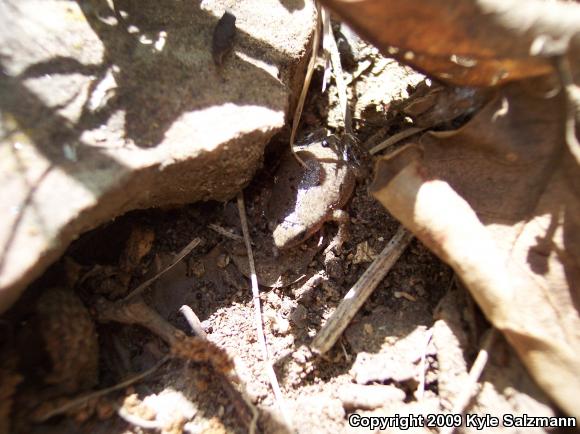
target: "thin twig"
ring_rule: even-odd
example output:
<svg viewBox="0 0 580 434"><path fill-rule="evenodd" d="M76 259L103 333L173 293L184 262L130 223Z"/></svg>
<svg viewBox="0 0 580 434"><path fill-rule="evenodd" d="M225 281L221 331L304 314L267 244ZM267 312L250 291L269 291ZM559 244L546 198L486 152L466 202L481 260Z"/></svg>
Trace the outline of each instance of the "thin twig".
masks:
<svg viewBox="0 0 580 434"><path fill-rule="evenodd" d="M332 67L338 92L340 107L344 121L345 133L353 135L351 117L348 107L347 88L340 59L340 56L330 21L330 14L326 8L322 8L323 34L323 46L330 54L330 58L332 63Z"/></svg>
<svg viewBox="0 0 580 434"><path fill-rule="evenodd" d="M110 387L96 391L69 401L57 408L53 409L40 417L37 421L43 422L54 416L64 413L73 408L83 405L88 401L105 395L112 392L129 386L139 381L153 373L169 360L170 356L165 356L151 368L122 382Z"/></svg>
<svg viewBox="0 0 580 434"><path fill-rule="evenodd" d="M135 297L140 294L156 280L162 275L171 269L196 247L200 244L201 240L199 238L195 238L184 248L179 252L173 260L168 266L157 273L156 275L142 283L123 299L119 301L124 302Z"/></svg>
<svg viewBox="0 0 580 434"><path fill-rule="evenodd" d="M97 318L101 321L114 321L126 324L137 324L148 329L169 344L172 349L171 352L173 357L184 357L191 360L195 360L195 356L189 348L183 346L185 336L183 332L177 329L163 318L140 298L136 298L126 302L109 302L101 299L97 304ZM206 351L202 358L213 366L231 397L235 408L239 413L241 421L248 425L249 434L255 434L259 413L245 393L245 385L241 384L242 388L238 394L231 382L239 383L239 379L234 369L233 375L223 369L224 361L216 357L216 350L221 353L217 346L208 340L199 320L191 308L185 305L180 310L197 336L210 352ZM143 426L136 418L132 423ZM187 247L177 257L182 256ZM220 358L227 357L224 352ZM247 413L251 413L248 418Z"/></svg>
<svg viewBox="0 0 580 434"><path fill-rule="evenodd" d="M255 324L257 332L258 340L264 361L268 359L268 354L262 322L260 300L259 289L253 254L251 246L246 213L245 212L245 204L243 196L243 193L239 193L237 199L238 207L244 239L247 251L249 263L252 294L255 311Z"/></svg>
<svg viewBox="0 0 580 434"><path fill-rule="evenodd" d="M352 83L360 77L366 70L370 68L373 64L374 63L369 60L365 60L363 61L358 63L357 70L352 73L345 81L345 83L347 86Z"/></svg>
<svg viewBox="0 0 580 434"><path fill-rule="evenodd" d="M128 423L136 427L149 430L162 430L163 426L161 423L156 420L147 420L143 419L137 415L131 414L123 407L118 407L117 412L118 416L120 417Z"/></svg>
<svg viewBox="0 0 580 434"><path fill-rule="evenodd" d="M241 222L242 230L247 251L250 270L250 276L255 315L255 323L258 339L266 369L274 394L282 414L288 425L292 425L276 375L269 357L263 326L261 311L259 289L252 248L250 238L244 200L242 191L237 197L238 208Z"/></svg>
<svg viewBox="0 0 580 434"><path fill-rule="evenodd" d="M412 136L425 130L426 128L412 127L395 134L382 142L373 147L369 152L372 156L373 155L391 146L392 146L400 141Z"/></svg>
<svg viewBox="0 0 580 434"><path fill-rule="evenodd" d="M238 414L243 423L247 425L248 429L248 434L255 434L257 429L257 424L259 416L259 413L256 407L252 402L246 392L247 389L246 384L240 381L240 390L236 389L228 378L221 376L221 380L224 388L232 401L234 409L238 412ZM249 410L250 414L250 419L248 420L246 410Z"/></svg>
<svg viewBox="0 0 580 434"><path fill-rule="evenodd" d="M321 92L324 93L325 92L329 82L332 69L330 55L330 51L328 47L328 34L330 30L330 20L325 19L329 16L324 8L321 8L322 34L322 50L323 52L321 56L323 60L324 67Z"/></svg>
<svg viewBox="0 0 580 434"><path fill-rule="evenodd" d="M313 38L311 55L302 89L294 114L292 125L290 140L290 148L293 155L302 166L306 168L306 164L304 162L296 153L294 149L294 145L297 131L302 113L303 108L314 70L318 53L318 48L320 37L320 8L317 2L315 2L316 6L316 13L314 34Z"/></svg>
<svg viewBox="0 0 580 434"><path fill-rule="evenodd" d="M476 390L476 385L488 361L489 353L497 335L497 330L493 327L484 339L480 350L471 368L467 379L464 383L463 387L453 407L451 414L463 414ZM446 427L439 430L440 434L452 434L456 427Z"/></svg>
<svg viewBox="0 0 580 434"><path fill-rule="evenodd" d="M238 412L241 419L245 421L248 425L249 434L253 434L256 432L257 422L259 415L258 411L246 394L245 390L246 390L245 384L241 384L241 391L234 388L230 380L232 379L220 374L220 376L223 382L223 387L225 388L233 402L234 406ZM193 331L200 337L207 340L207 335L202 328L198 317L189 306L183 305L179 311L183 314ZM251 414L251 419L247 422L244 414L245 410L249 410ZM239 397L242 398L243 404L240 406ZM241 360L237 360L236 363L238 365L242 364ZM245 409L243 406L245 403Z"/></svg>
<svg viewBox="0 0 580 434"><path fill-rule="evenodd" d="M172 356L183 357L190 360L196 360L191 351L184 353L179 351L179 347L182 346L184 334L160 316L140 298L119 305L115 303L102 301L98 304L97 311L100 320L113 321L129 324L137 324L148 329L165 341L172 347ZM210 354L208 361L214 368L217 374L223 381L232 399L235 408L239 413L241 421L248 425L248 429L251 434L255 432L259 413L245 393L245 384L241 385L241 389L238 394L231 382L240 383L235 368L232 376L219 367L223 363ZM207 345L207 349L211 349L213 344L208 340L194 312L185 305L180 310L186 317L192 328L196 329L199 338ZM248 418L247 413L251 413Z"/></svg>
<svg viewBox="0 0 580 434"><path fill-rule="evenodd" d="M193 332L199 337L207 339L207 335L203 329L201 323L199 319L193 310L187 305L182 305L179 311L184 317L188 323Z"/></svg>
<svg viewBox="0 0 580 434"><path fill-rule="evenodd" d="M131 325L138 325L147 329L162 339L172 347L178 344L184 335L184 333L177 329L162 317L159 314L156 310L152 308L140 297L126 302L111 302L104 299L100 299L96 302L94 307L96 319L100 322L116 322Z"/></svg>
<svg viewBox="0 0 580 434"><path fill-rule="evenodd" d="M208 224L208 227L219 234L236 241L243 241L243 237L237 234L233 233L222 227L218 225L214 224Z"/></svg>
<svg viewBox="0 0 580 434"><path fill-rule="evenodd" d="M315 337L311 345L313 351L323 355L326 352L333 346L360 308L396 262L414 236L401 226L395 235L360 278L345 296L335 311Z"/></svg>

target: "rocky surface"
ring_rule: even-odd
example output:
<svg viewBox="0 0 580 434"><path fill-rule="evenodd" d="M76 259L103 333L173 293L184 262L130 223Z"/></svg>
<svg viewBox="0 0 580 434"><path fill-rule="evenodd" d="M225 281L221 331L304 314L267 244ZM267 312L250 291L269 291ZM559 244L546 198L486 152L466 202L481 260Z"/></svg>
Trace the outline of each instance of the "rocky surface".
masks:
<svg viewBox="0 0 580 434"><path fill-rule="evenodd" d="M227 200L243 187L260 165L265 145L283 126L298 93L307 61L314 20L312 3L299 0L252 0L241 2L212 1L159 3L151 0L106 2L97 0L82 2L11 0L0 4L0 193L4 210L0 225L0 312L6 310L33 279L49 266L79 234L132 209L173 205L209 199ZM213 61L211 49L213 28L226 10L236 16L236 32L233 49L218 66Z"/></svg>

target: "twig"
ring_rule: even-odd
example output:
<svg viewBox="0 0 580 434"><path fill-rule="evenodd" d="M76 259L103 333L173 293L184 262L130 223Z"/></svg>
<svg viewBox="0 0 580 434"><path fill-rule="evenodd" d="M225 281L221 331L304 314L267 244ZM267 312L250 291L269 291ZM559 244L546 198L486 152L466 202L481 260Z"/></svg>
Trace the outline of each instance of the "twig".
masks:
<svg viewBox="0 0 580 434"><path fill-rule="evenodd" d="M125 303L119 304L102 300L97 305L97 316L100 321L114 321L126 324L136 324L146 328L162 339L172 347L171 353L173 357L196 361L196 356L200 357L199 361L209 362L213 367L216 373L222 380L233 401L234 406L239 413L241 420L248 425L250 434L255 433L258 416L258 412L245 393L245 387L242 383L242 389L237 395L231 381L239 382L235 369L233 375L223 369L225 365L229 370L229 360L224 362L223 357L227 357L223 351L209 341L194 312L188 306L183 306L180 310L194 329L199 328L197 339L198 345L194 348L187 345L187 341L184 341L185 335L182 331L177 329L160 316L140 298ZM252 416L247 417L248 411Z"/></svg>
<svg viewBox="0 0 580 434"><path fill-rule="evenodd" d="M190 326L195 332L198 337L186 338L184 333L176 328L159 315L155 310L151 308L139 297L128 301L112 302L100 299L96 305L96 314L99 321L114 321L126 324L136 324L146 328L165 341L171 348L171 357L183 358L187 360L210 363L224 384L242 421L247 425L250 434L255 434L259 413L246 395L244 384L238 394L231 381L239 382L234 363L224 351L208 340L199 320L191 308L185 305L180 308L180 312L184 315ZM146 427L139 419L129 420L130 414L121 414L119 415L137 426ZM177 255L179 259L186 255L191 249L192 243Z"/></svg>
<svg viewBox="0 0 580 434"><path fill-rule="evenodd" d="M256 432L257 422L259 414L256 408L247 396L245 392L245 386L243 383L240 391L235 388L226 376L220 375L223 385L233 402L234 407L244 422L247 423L249 434L253 434ZM207 335L202 328L198 317L189 306L183 305L179 311L183 314L190 326L197 335L203 339L207 339ZM251 414L250 420L246 420L245 414L245 410L249 410ZM242 399L241 404L239 399L240 395ZM241 360L236 363L241 363Z"/></svg>
<svg viewBox="0 0 580 434"><path fill-rule="evenodd" d="M296 135L305 101L313 74L318 52L318 48L320 37L320 8L317 2L316 4L316 20L312 45L312 51L301 93L295 110L293 119L290 140L290 148L293 155L302 166L306 168L304 161L297 155L294 149L294 144Z"/></svg>
<svg viewBox="0 0 580 434"><path fill-rule="evenodd" d="M360 278L345 296L335 311L315 337L311 345L312 351L322 354L328 351L334 344L360 308L396 262L414 236L401 226L395 235Z"/></svg>
<svg viewBox="0 0 580 434"><path fill-rule="evenodd" d="M243 234L248 256L250 271L251 288L255 311L255 323L258 339L264 360L268 360L268 354L262 322L260 300L259 290L253 254L251 246L247 220L245 209L245 204L243 196L243 193L239 193L237 199L238 209L240 217Z"/></svg>
<svg viewBox="0 0 580 434"><path fill-rule="evenodd" d="M427 128L411 127L392 136L370 149L369 154L373 155L399 142L400 141L405 139L425 130Z"/></svg>
<svg viewBox="0 0 580 434"><path fill-rule="evenodd" d="M247 425L249 434L255 434L257 429L257 424L259 416L259 413L256 407L246 393L247 386L241 381L241 390L236 389L228 378L221 376L221 379L223 387L226 391L232 401L234 407L243 423ZM249 410L250 413L248 421L246 410Z"/></svg>
<svg viewBox="0 0 580 434"><path fill-rule="evenodd" d="M338 92L340 107L342 113L345 126L345 133L353 135L351 117L348 107L347 88L340 59L340 56L334 35L332 29L330 19L330 14L326 8L322 8L323 34L323 48L329 52Z"/></svg>
<svg viewBox="0 0 580 434"><path fill-rule="evenodd" d="M208 227L219 234L236 241L243 241L243 237L237 234L230 232L224 228L218 225L214 224L208 224Z"/></svg>
<svg viewBox="0 0 580 434"><path fill-rule="evenodd" d="M188 323L192 330L197 336L202 338L207 339L207 335L203 329L201 323L199 319L195 313L190 307L186 305L182 305L179 311L184 317Z"/></svg>
<svg viewBox="0 0 580 434"><path fill-rule="evenodd" d="M177 329L163 318L153 309L146 304L142 298L138 298L125 302L111 302L100 298L95 305L96 317L99 322L110 322L112 321L132 325L139 325L149 330L162 339L172 347L178 344L181 338L186 336L183 332Z"/></svg>
<svg viewBox="0 0 580 434"><path fill-rule="evenodd" d="M153 430L162 430L163 427L161 423L156 420L146 420L136 415L132 414L122 407L118 407L117 413L121 418L130 424L136 427L144 429Z"/></svg>
<svg viewBox="0 0 580 434"><path fill-rule="evenodd" d="M119 301L123 302L127 301L130 299L135 297L140 294L156 280L162 275L171 269L196 247L200 244L201 240L199 238L195 238L184 248L180 251L169 265L165 268L160 271L155 275L141 284L123 299Z"/></svg>
<svg viewBox="0 0 580 434"><path fill-rule="evenodd" d="M369 60L365 60L363 61L358 63L357 70L352 73L345 81L345 83L347 86L352 83L359 78L362 74L363 73L373 65L373 63Z"/></svg>
<svg viewBox="0 0 580 434"><path fill-rule="evenodd" d="M238 209L240 217L243 234L248 256L250 271L250 276L255 314L255 323L258 339L266 369L274 394L282 414L288 425L292 426L290 417L285 405L284 398L278 383L274 369L269 357L263 326L261 311L259 290L249 232L244 200L242 191L237 196Z"/></svg>
<svg viewBox="0 0 580 434"><path fill-rule="evenodd" d="M471 368L467 379L452 409L452 414L463 414L472 397L474 394L476 387L475 387L488 361L489 352L494 343L497 333L496 329L492 328L484 339L480 350ZM452 434L456 427L446 427L439 430L440 434Z"/></svg>
<svg viewBox="0 0 580 434"><path fill-rule="evenodd" d="M164 356L158 363L148 370L113 386L90 393L67 402L63 405L50 411L43 415L37 420L40 422L44 422L52 417L66 412L71 409L81 405L92 399L98 398L112 392L129 386L153 373L169 360L170 356Z"/></svg>
<svg viewBox="0 0 580 434"><path fill-rule="evenodd" d="M421 360L420 365L421 373L420 382L417 389L417 395L416 397L418 401L422 400L424 394L425 388L425 380L427 367L426 364L426 355L428 350L429 344L432 338L432 334L433 334L431 329L429 329L426 334L425 341L425 345L424 350L421 356Z"/></svg>
<svg viewBox="0 0 580 434"><path fill-rule="evenodd" d="M324 69L322 81L322 85L321 92L324 93L330 80L331 71L332 69L330 55L330 50L328 46L328 34L330 31L330 23L329 16L330 16L324 8L321 8L322 34L322 46L323 50L322 57L324 65Z"/></svg>

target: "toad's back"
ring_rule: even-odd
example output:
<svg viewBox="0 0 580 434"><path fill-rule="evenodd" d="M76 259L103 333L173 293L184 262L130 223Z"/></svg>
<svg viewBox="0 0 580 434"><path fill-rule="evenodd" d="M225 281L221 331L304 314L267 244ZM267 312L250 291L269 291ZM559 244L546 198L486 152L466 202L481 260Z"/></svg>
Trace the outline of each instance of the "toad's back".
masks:
<svg viewBox="0 0 580 434"><path fill-rule="evenodd" d="M283 159L276 175L276 180L272 193L272 197L268 207L268 218L273 228L273 236L276 247L282 249L296 246L318 231L325 222L330 219L334 211L344 206L349 199L353 191L355 183L355 176L351 167L341 157L335 147L327 145L324 139L313 143L300 149L297 153L306 164L307 168L302 167L291 154L287 153Z"/></svg>

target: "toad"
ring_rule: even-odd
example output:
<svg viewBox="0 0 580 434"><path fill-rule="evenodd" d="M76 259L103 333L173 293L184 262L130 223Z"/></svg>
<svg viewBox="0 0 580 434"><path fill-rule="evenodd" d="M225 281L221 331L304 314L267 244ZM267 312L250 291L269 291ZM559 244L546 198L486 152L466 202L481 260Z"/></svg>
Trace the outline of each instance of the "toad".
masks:
<svg viewBox="0 0 580 434"><path fill-rule="evenodd" d="M289 153L285 155L277 172L266 214L271 228L274 244L277 248L283 250L297 246L319 231L325 222L333 220L339 224L339 231L326 250L334 249L339 250L346 237L346 226L348 222L348 214L340 209L349 201L356 183L355 172L351 164L345 160L341 154L339 139L335 136L329 136L326 130L317 130L306 139L309 144L297 147L296 152L305 164L305 168Z"/></svg>
<svg viewBox="0 0 580 434"><path fill-rule="evenodd" d="M252 238L256 271L260 285L274 287L285 287L304 277L309 265L320 250L321 244L319 240L308 241L327 222L333 220L338 222L339 228L338 233L325 250L325 264L331 276L339 275L328 269L329 264L336 259L334 252L339 250L347 235L348 214L340 209L349 201L358 177L356 167L342 156L341 142L334 136L329 136L327 130L317 130L305 139L305 144L296 147L297 154L304 162L306 167L302 166L289 151L282 158L273 178L254 199L249 200L253 204L247 209L249 220L255 222ZM232 260L243 275L251 276L245 246L241 243L230 243L229 250Z"/></svg>

